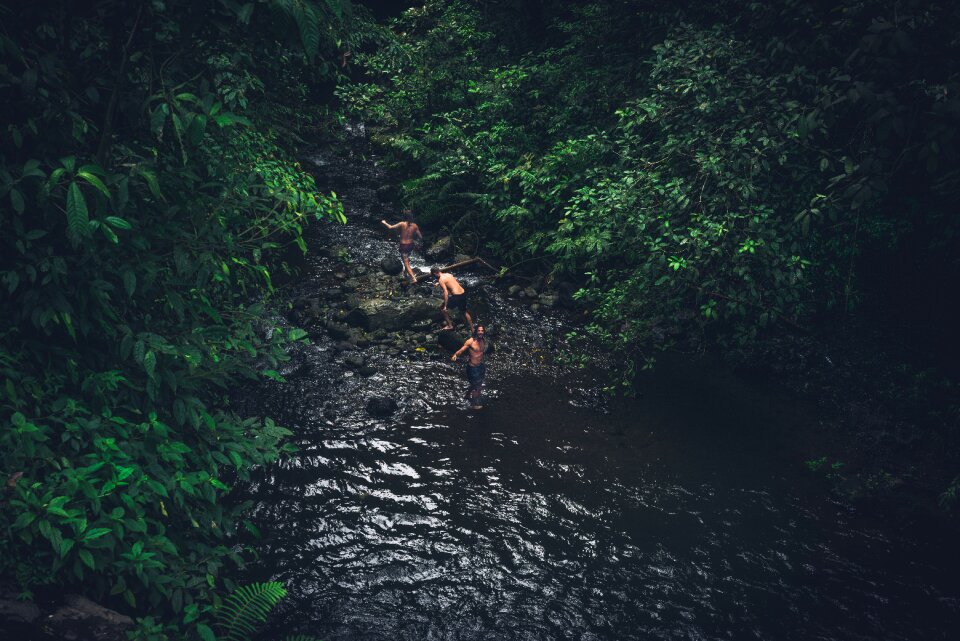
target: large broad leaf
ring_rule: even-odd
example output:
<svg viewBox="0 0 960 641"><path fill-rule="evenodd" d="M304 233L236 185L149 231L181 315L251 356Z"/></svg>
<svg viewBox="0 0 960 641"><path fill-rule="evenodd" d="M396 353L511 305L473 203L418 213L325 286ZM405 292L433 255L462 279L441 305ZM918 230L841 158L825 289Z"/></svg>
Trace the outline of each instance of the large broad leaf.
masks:
<svg viewBox="0 0 960 641"><path fill-rule="evenodd" d="M66 210L68 226L68 233L75 242L89 233L89 216L87 206L81 191L76 183L71 183L67 195Z"/></svg>

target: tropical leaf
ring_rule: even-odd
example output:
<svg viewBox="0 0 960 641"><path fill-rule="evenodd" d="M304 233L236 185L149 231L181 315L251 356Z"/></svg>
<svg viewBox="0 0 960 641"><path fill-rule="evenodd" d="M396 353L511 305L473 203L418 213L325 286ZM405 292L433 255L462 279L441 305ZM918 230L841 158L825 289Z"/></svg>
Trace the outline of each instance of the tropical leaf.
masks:
<svg viewBox="0 0 960 641"><path fill-rule="evenodd" d="M342 19L343 7L340 0L326 0L326 4L338 19Z"/></svg>
<svg viewBox="0 0 960 641"><path fill-rule="evenodd" d="M77 172L77 176L83 179L103 194L106 198L110 199L110 192L106 185L102 181L101 179L88 171L82 170Z"/></svg>
<svg viewBox="0 0 960 641"><path fill-rule="evenodd" d="M223 604L217 609L216 616L218 624L221 629L221 638L227 641L249 641L254 635L261 624L265 623L269 614L280 600L288 594L281 582L263 582L239 587L224 599Z"/></svg>
<svg viewBox="0 0 960 641"><path fill-rule="evenodd" d="M313 58L319 50L320 34L318 17L312 5L302 0L274 0L273 7L294 23L297 28L303 48L308 58Z"/></svg>
<svg viewBox="0 0 960 641"><path fill-rule="evenodd" d="M67 195L66 210L68 226L68 233L75 242L89 233L89 218L87 206L81 191L76 183L71 183Z"/></svg>

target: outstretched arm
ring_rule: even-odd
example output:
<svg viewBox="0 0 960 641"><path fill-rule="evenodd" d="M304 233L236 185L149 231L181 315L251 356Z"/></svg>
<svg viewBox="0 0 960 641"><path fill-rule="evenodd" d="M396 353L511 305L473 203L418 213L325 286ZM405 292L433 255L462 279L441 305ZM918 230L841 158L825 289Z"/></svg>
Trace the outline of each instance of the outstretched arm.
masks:
<svg viewBox="0 0 960 641"><path fill-rule="evenodd" d="M392 225L388 223L384 220L379 221L390 230L397 228L400 224L401 223L397 223Z"/></svg>
<svg viewBox="0 0 960 641"><path fill-rule="evenodd" d="M472 339L468 339L461 348L454 353L451 358L452 361L456 361L459 355L469 348Z"/></svg>

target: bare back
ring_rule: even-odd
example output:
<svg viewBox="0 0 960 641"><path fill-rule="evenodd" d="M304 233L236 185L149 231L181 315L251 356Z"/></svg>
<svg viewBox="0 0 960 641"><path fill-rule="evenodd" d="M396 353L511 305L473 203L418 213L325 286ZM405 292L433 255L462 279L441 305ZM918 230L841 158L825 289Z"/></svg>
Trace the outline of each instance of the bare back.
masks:
<svg viewBox="0 0 960 641"><path fill-rule="evenodd" d="M401 243L406 243L413 242L415 236L421 236L417 223L407 222L400 222L400 237L399 239Z"/></svg>
<svg viewBox="0 0 960 641"><path fill-rule="evenodd" d="M440 286L450 295L459 295L464 293L464 289L459 283L454 276L448 273L441 273L438 279Z"/></svg>

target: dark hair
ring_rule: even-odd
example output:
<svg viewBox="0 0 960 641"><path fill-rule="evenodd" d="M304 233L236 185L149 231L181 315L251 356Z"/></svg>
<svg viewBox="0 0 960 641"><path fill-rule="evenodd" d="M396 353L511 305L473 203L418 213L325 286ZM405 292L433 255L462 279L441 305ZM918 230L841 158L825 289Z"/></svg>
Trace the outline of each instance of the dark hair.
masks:
<svg viewBox="0 0 960 641"><path fill-rule="evenodd" d="M430 269L430 273L433 274L440 274L441 270L436 266L432 266Z"/></svg>
<svg viewBox="0 0 960 641"><path fill-rule="evenodd" d="M413 217L412 210L408 208L406 208L401 211L402 218L406 221L412 221Z"/></svg>

